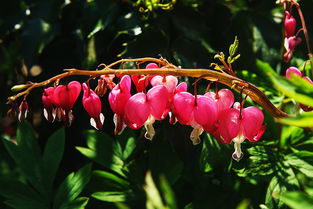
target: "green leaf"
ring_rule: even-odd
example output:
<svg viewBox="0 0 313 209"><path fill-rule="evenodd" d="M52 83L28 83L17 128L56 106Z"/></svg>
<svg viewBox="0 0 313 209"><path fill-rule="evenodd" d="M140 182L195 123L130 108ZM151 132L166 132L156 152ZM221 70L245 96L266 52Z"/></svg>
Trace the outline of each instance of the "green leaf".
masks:
<svg viewBox="0 0 313 209"><path fill-rule="evenodd" d="M57 131L51 136L49 138L47 142L43 153L42 162L43 173L45 181L49 189L52 185L61 160L63 155L65 142L65 137L64 128L62 128Z"/></svg>
<svg viewBox="0 0 313 209"><path fill-rule="evenodd" d="M88 204L89 198L85 197L80 197L62 206L60 209L85 209L85 206Z"/></svg>
<svg viewBox="0 0 313 209"><path fill-rule="evenodd" d="M12 141L4 140L3 141L7 150L23 173L27 179L32 185L36 190L42 194L44 194L46 190L44 186L44 182L42 174L41 160L41 156L40 149L35 136L34 131L29 123L21 122L18 126L17 132L16 143Z"/></svg>
<svg viewBox="0 0 313 209"><path fill-rule="evenodd" d="M279 196L281 201L282 201L291 208L294 209L307 209L312 208L313 204L313 199L312 197L307 195L304 193L297 191L293 191L291 192L286 192Z"/></svg>
<svg viewBox="0 0 313 209"><path fill-rule="evenodd" d="M297 179L293 171L288 164L283 164L283 162L278 165L279 169L275 174L271 180L267 190L265 201L266 206L270 208L283 208L283 203L278 197L278 195L284 192L289 191L295 190L299 189L299 184Z"/></svg>
<svg viewBox="0 0 313 209"><path fill-rule="evenodd" d="M91 164L87 164L75 173L74 172L67 176L66 178L59 187L56 193L54 200L53 209L58 209L63 206L68 204L71 202L81 193L85 186L88 182L90 178Z"/></svg>
<svg viewBox="0 0 313 209"><path fill-rule="evenodd" d="M130 185L128 181L121 177L115 174L105 171L104 171L97 170L93 172L93 175L97 178L103 181L109 182L107 183L111 185L117 187L121 189L127 189L129 186Z"/></svg>
<svg viewBox="0 0 313 209"><path fill-rule="evenodd" d="M289 125L300 127L313 127L313 112L304 112L294 117L287 117L278 119L278 122Z"/></svg>
<svg viewBox="0 0 313 209"><path fill-rule="evenodd" d="M230 57L234 56L237 51L239 44L239 42L236 35L233 43L233 44L230 45L229 50L229 55Z"/></svg>
<svg viewBox="0 0 313 209"><path fill-rule="evenodd" d="M49 208L47 203L44 202L45 200L42 195L35 191L30 187L16 180L0 179L0 195L6 198L7 198L6 203L8 205L12 207L12 208L21 209L21 208L38 209L43 208L41 209Z"/></svg>
<svg viewBox="0 0 313 209"><path fill-rule="evenodd" d="M146 186L145 184L144 189L146 193L147 198L146 203L146 208L149 209L154 209L165 208L164 204L163 203L162 198L156 186L152 177L151 172L148 172L146 175L145 182L146 180Z"/></svg>
<svg viewBox="0 0 313 209"><path fill-rule="evenodd" d="M114 143L112 138L108 135L103 132L92 130L90 130L85 133L88 148L82 147L76 147L77 150L90 159L94 160L96 162L105 167L113 170L119 174L125 176L125 175L122 169L123 169L124 162L121 158L122 154L121 148L118 143Z"/></svg>
<svg viewBox="0 0 313 209"><path fill-rule="evenodd" d="M164 176L160 176L160 186L165 203L169 208L173 209L177 209L177 206L175 196L173 191L171 187Z"/></svg>
<svg viewBox="0 0 313 209"><path fill-rule="evenodd" d="M102 201L109 202L125 202L127 199L129 195L130 197L132 193L131 192L123 191L108 191L106 192L97 192L91 195L94 198Z"/></svg>
<svg viewBox="0 0 313 209"><path fill-rule="evenodd" d="M312 178L313 176L313 152L303 151L300 151L293 153L286 156L287 162L289 164L307 176Z"/></svg>
<svg viewBox="0 0 313 209"><path fill-rule="evenodd" d="M135 135L133 131L129 129L125 130L124 130L122 134L117 136L117 140L120 144L123 151L122 152L122 158L124 161L128 159L131 155L135 149L136 147L136 140Z"/></svg>

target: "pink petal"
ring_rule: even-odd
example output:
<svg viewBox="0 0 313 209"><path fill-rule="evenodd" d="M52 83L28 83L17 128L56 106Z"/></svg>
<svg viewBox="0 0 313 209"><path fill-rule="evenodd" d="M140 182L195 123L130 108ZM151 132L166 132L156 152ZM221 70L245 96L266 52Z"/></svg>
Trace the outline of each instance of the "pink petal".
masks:
<svg viewBox="0 0 313 209"><path fill-rule="evenodd" d="M166 88L162 85L158 85L150 89L147 94L147 100L150 107L150 113L158 120L162 120L167 115L163 113L166 111L168 111L168 92Z"/></svg>
<svg viewBox="0 0 313 209"><path fill-rule="evenodd" d="M191 120L192 122L193 118L193 114L195 102L194 100L195 100L194 96L188 92L182 92L175 94L173 98L173 107L172 109L174 114L177 118L179 122L180 123L184 125L188 125Z"/></svg>
<svg viewBox="0 0 313 209"><path fill-rule="evenodd" d="M230 141L237 136L241 128L241 121L239 118L240 113L239 110L231 108L226 110L225 111L220 117L220 124L219 128L220 134L223 139L227 141Z"/></svg>
<svg viewBox="0 0 313 209"><path fill-rule="evenodd" d="M125 116L129 122L129 123L134 124L133 128L139 128L144 125L150 114L150 109L148 104L146 100L146 95L143 93L138 93L130 97L125 106Z"/></svg>
<svg viewBox="0 0 313 209"><path fill-rule="evenodd" d="M291 74L291 73L300 77L302 77L302 73L298 68L294 67L289 67L286 71L286 77L287 79L291 79L292 78L290 74Z"/></svg>
<svg viewBox="0 0 313 209"><path fill-rule="evenodd" d="M215 121L216 121L217 117L217 109L216 104L212 98L205 96L198 95L196 99L196 105L194 109L194 118L196 122L202 126L212 126Z"/></svg>
<svg viewBox="0 0 313 209"><path fill-rule="evenodd" d="M253 139L258 133L262 127L262 125L264 120L264 116L262 111L256 107L252 106L250 107L248 107L243 110L242 111L242 121L244 132L245 137L249 139L251 141L253 141Z"/></svg>
<svg viewBox="0 0 313 209"><path fill-rule="evenodd" d="M102 111L102 104L97 94L86 85L86 83L83 83L83 88L84 92L83 96L82 101L83 106L89 115L91 117L97 119L101 113ZM100 121L99 119L98 121Z"/></svg>
<svg viewBox="0 0 313 209"><path fill-rule="evenodd" d="M123 76L119 84L114 87L109 94L109 96L108 98L110 106L113 111L114 112L120 115L124 115L124 112L125 106L128 100L131 96L130 91L131 85L131 81L129 76Z"/></svg>
<svg viewBox="0 0 313 209"><path fill-rule="evenodd" d="M177 85L175 93L186 92L187 90L187 83L186 82L182 82Z"/></svg>

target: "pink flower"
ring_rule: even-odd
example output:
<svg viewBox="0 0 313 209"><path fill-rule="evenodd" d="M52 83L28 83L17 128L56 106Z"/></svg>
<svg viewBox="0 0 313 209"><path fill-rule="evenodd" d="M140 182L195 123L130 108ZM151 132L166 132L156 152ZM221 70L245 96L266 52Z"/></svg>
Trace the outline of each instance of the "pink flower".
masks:
<svg viewBox="0 0 313 209"><path fill-rule="evenodd" d="M285 37L290 38L288 37L294 36L296 27L296 23L297 25L295 18L287 11L285 11L284 30L285 28Z"/></svg>
<svg viewBox="0 0 313 209"><path fill-rule="evenodd" d="M86 83L83 83L83 92L84 90L82 101L83 106L91 118L90 120L90 124L97 129L101 129L104 121L104 116L102 113L102 104L98 95L92 90L88 87Z"/></svg>
<svg viewBox="0 0 313 209"><path fill-rule="evenodd" d="M55 118L56 115L54 107L54 101L53 97L55 88L54 87L50 87L45 89L42 95L42 100L43 106L44 116L49 122L53 122Z"/></svg>
<svg viewBox="0 0 313 209"><path fill-rule="evenodd" d="M154 128L153 127L153 123L157 120L161 120L165 118L167 114L168 98L168 94L167 89L163 86L159 85L154 87L149 90L147 94L143 93L138 93L129 98L125 106L125 116L127 121L127 125L133 129L137 129L145 125L146 131L145 137L151 140L155 134Z"/></svg>
<svg viewBox="0 0 313 209"><path fill-rule="evenodd" d="M108 75L101 75L99 79L98 80L98 84L96 88L95 89L95 93L99 96L101 97L104 96L107 91L107 88L112 89L115 85L113 81L113 80L115 76L114 74L110 74Z"/></svg>
<svg viewBox="0 0 313 209"><path fill-rule="evenodd" d="M255 142L259 140L263 134L266 127L262 125L264 120L264 116L261 110L256 107L251 106L240 110L240 103L235 103L233 108L227 109L220 117L220 122L219 131L220 137L218 137L221 142L227 144L233 141L234 143L235 151L232 156L235 160L239 161L243 156L240 145L246 138L251 142Z"/></svg>
<svg viewBox="0 0 313 209"><path fill-rule="evenodd" d="M27 101L23 100L20 105L19 108L18 116L18 120L21 121L27 118L29 110L28 104Z"/></svg>
<svg viewBox="0 0 313 209"><path fill-rule="evenodd" d="M137 92L141 92L148 86L149 82L147 79L147 76L143 75L131 75L131 78L136 88Z"/></svg>
<svg viewBox="0 0 313 209"><path fill-rule="evenodd" d="M216 104L212 98L203 95L199 95L196 97L191 94L187 92L179 92L174 95L173 100L173 105L172 109L173 113L177 118L178 122L184 125L190 125L193 127L193 131L191 133L190 138L194 145L200 143L200 136L202 133L204 128L212 127L214 123L217 118L217 109Z"/></svg>
<svg viewBox="0 0 313 209"><path fill-rule="evenodd" d="M109 94L109 98L108 96L110 106L112 110L115 114L113 118L113 119L115 126L115 134L119 134L123 131L126 126L124 119L125 111L125 106L127 102L131 96L130 90L131 88L131 81L130 76L126 75L124 76L123 76L121 80L112 90Z"/></svg>
<svg viewBox="0 0 313 209"><path fill-rule="evenodd" d="M81 85L80 83L76 81L72 81L67 85L60 85L55 88L53 95L53 100L56 107L56 117L59 121L62 120L66 124L64 125L70 126L74 118L72 111L73 106L79 95L81 90Z"/></svg>
<svg viewBox="0 0 313 209"><path fill-rule="evenodd" d="M302 77L302 73L298 68L294 67L289 67L286 71L286 77L287 79L291 79L291 74L290 76L291 73L300 77Z"/></svg>
<svg viewBox="0 0 313 209"><path fill-rule="evenodd" d="M286 52L283 56L285 62L289 62L292 59L293 53L295 49L302 41L302 39L300 37L292 36L288 38L286 37L284 42L284 46L286 50Z"/></svg>

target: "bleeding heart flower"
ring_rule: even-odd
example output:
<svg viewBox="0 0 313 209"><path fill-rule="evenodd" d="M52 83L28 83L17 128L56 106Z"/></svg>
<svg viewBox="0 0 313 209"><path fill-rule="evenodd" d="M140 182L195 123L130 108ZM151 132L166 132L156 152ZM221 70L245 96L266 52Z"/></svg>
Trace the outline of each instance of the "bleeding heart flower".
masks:
<svg viewBox="0 0 313 209"><path fill-rule="evenodd" d="M43 106L44 116L49 122L53 122L55 118L56 115L54 105L54 101L53 97L55 88L54 87L50 87L45 89L42 95L42 100Z"/></svg>
<svg viewBox="0 0 313 209"><path fill-rule="evenodd" d="M109 74L107 75L101 75L99 79L98 80L98 84L96 88L95 89L95 93L99 96L101 97L104 96L107 91L107 89L108 87L111 91L113 87L114 89L115 83L114 84L113 80L115 76L114 74Z"/></svg>
<svg viewBox="0 0 313 209"><path fill-rule="evenodd" d="M167 89L163 86L159 85L154 87L149 90L147 94L143 93L138 93L130 97L125 106L125 114L128 126L134 129L138 129L144 125L147 131L145 135L146 138L151 140L155 134L154 128L153 127L153 123L157 120L161 120L165 118L167 114L168 98L168 94Z"/></svg>
<svg viewBox="0 0 313 209"><path fill-rule="evenodd" d="M243 153L241 152L241 148L240 144L247 138L250 142L255 142L259 140L263 134L267 126L262 125L264 120L264 116L261 110L256 107L251 106L240 110L240 103L235 103L233 108L227 109L220 117L220 124L219 128L220 138L219 140L226 144L230 143L232 140L234 143L235 151L232 156L235 160L239 161L243 157Z"/></svg>
<svg viewBox="0 0 313 209"><path fill-rule="evenodd" d="M66 124L64 125L70 126L74 118L72 111L73 106L79 95L81 90L81 85L78 81L73 81L71 82L65 86L66 85L60 85L55 88L53 95L53 100L56 107L56 117L59 121L62 120Z"/></svg>
<svg viewBox="0 0 313 209"><path fill-rule="evenodd" d="M84 90L82 101L83 106L91 118L90 120L90 124L97 129L101 129L104 121L104 116L102 113L102 104L99 97L94 91L89 88L86 83L83 83L83 92Z"/></svg>
<svg viewBox="0 0 313 209"><path fill-rule="evenodd" d="M122 77L120 82L115 86L109 94L109 98L108 96L110 106L113 111L115 114L113 118L113 119L115 126L115 134L119 134L123 131L126 126L124 117L125 113L125 106L127 102L131 96L130 90L131 88L131 81L130 76L126 75Z"/></svg>
<svg viewBox="0 0 313 209"><path fill-rule="evenodd" d="M217 108L216 104L212 98L203 95L199 95L196 97L191 94L187 92L179 92L174 95L173 99L173 103L172 110L174 114L177 118L179 123L186 125L190 125L193 127L193 131L191 133L190 138L194 145L200 143L200 136L202 133L204 127L212 127L217 118Z"/></svg>
<svg viewBox="0 0 313 209"><path fill-rule="evenodd" d="M292 59L293 53L295 49L302 41L302 39L300 37L292 36L288 38L286 37L284 42L284 46L286 50L286 52L283 56L285 62L289 62Z"/></svg>
<svg viewBox="0 0 313 209"><path fill-rule="evenodd" d="M289 38L290 37L295 35L296 24L296 19L287 11L285 11L284 30L285 28L285 37Z"/></svg>

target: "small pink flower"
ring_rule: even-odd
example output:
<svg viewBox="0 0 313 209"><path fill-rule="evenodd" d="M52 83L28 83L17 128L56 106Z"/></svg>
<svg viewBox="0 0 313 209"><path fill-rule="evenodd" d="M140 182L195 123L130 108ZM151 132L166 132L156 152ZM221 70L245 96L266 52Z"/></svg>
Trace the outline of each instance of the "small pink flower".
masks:
<svg viewBox="0 0 313 209"><path fill-rule="evenodd" d="M53 122L55 118L56 115L54 107L54 98L53 100L54 90L56 88L52 87L51 87L44 89L42 96L42 102L43 106L44 116L49 122Z"/></svg>
<svg viewBox="0 0 313 209"><path fill-rule="evenodd" d="M293 57L293 53L295 49L302 41L303 40L299 37L292 36L288 38L286 37L284 42L284 46L286 50L286 52L283 56L285 62L289 62L292 58Z"/></svg>
<svg viewBox="0 0 313 209"><path fill-rule="evenodd" d="M251 142L255 142L259 140L263 134L266 127L262 125L264 120L264 116L261 110L253 106L245 108L240 111L240 103L235 103L234 106L236 108L231 108L225 111L220 117L220 124L219 129L220 139L223 143L227 144L233 141L234 143L235 151L232 156L235 160L239 161L243 156L240 145L246 138Z"/></svg>
<svg viewBox="0 0 313 209"><path fill-rule="evenodd" d="M20 121L24 120L26 119L28 115L29 109L27 101L23 100L19 106L18 119Z"/></svg>
<svg viewBox="0 0 313 209"><path fill-rule="evenodd" d="M287 11L285 11L284 30L285 28L285 37L289 38L290 37L295 35L296 24L296 19Z"/></svg>
<svg viewBox="0 0 313 209"><path fill-rule="evenodd" d="M147 78L147 76L143 75L131 75L131 78L136 88L137 92L141 92L148 86L149 82Z"/></svg>
<svg viewBox="0 0 313 209"><path fill-rule="evenodd" d="M113 81L113 80L115 76L114 74L110 74L106 75L101 75L99 79L98 80L98 84L96 88L95 89L95 93L99 96L101 97L104 96L107 91L107 89L108 87L111 91L112 87L113 89L115 85Z"/></svg>
<svg viewBox="0 0 313 209"><path fill-rule="evenodd" d="M102 104L98 95L92 90L88 87L86 83L83 83L83 92L84 90L82 101L83 106L91 118L90 120L90 124L97 129L101 129L104 121L104 116L102 113Z"/></svg>
<svg viewBox="0 0 313 209"><path fill-rule="evenodd" d="M153 127L153 123L157 120L161 120L165 118L167 114L168 98L168 94L167 89L163 86L159 85L154 87L149 90L147 94L143 93L138 93L130 97L126 104L125 109L125 116L127 121L127 125L133 129L137 129L145 125L146 131L145 137L151 140L155 134L154 128Z"/></svg>
<svg viewBox="0 0 313 209"><path fill-rule="evenodd" d="M73 81L71 82L65 86L66 85L60 85L55 88L53 95L53 100L56 107L56 116L57 120L61 121L62 119L65 124L65 125L70 126L74 118L72 111L73 106L79 95L81 90L81 85L78 81Z"/></svg>
<svg viewBox="0 0 313 209"><path fill-rule="evenodd" d="M113 88L109 94L109 98L108 96L110 106L112 110L115 114L113 118L113 121L115 125L115 129L114 132L115 134L119 134L123 131L126 126L124 117L125 113L125 106L127 102L131 96L130 90L131 88L131 81L130 76L126 75L122 77L120 82Z"/></svg>

